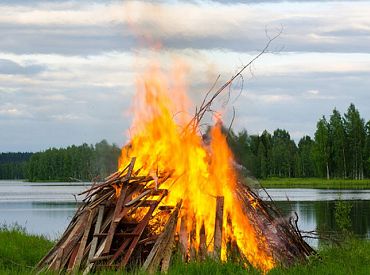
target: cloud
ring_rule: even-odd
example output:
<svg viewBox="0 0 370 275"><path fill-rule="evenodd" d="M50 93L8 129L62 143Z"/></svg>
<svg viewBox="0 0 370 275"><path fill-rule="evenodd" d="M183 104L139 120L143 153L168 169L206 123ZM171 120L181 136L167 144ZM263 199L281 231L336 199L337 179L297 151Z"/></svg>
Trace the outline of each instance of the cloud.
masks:
<svg viewBox="0 0 370 275"><path fill-rule="evenodd" d="M45 67L38 65L21 65L13 61L6 59L0 59L0 74L15 75L19 74L30 75L37 74L43 72L45 69Z"/></svg>
<svg viewBox="0 0 370 275"><path fill-rule="evenodd" d="M369 52L370 37L368 33L370 28L370 3L359 1L355 5L350 1L341 3L329 1L314 2L308 1L265 1L261 5L260 1L224 3L208 1L182 1L174 3L165 1L129 1L124 3L116 1L96 1L89 3L78 1L59 1L36 2L33 6L17 0L15 5L0 3L0 29L2 36L0 43L0 51L19 53L56 53L74 55L85 55L96 54L108 51L129 51L144 47L150 47L159 42L165 47L177 49L191 48L196 49L221 49L242 52L259 50L268 42L264 30L268 30L270 35L276 34L282 25L283 33L274 44L272 50L302 52L314 51L321 52ZM186 14L186 20L177 20Z"/></svg>
<svg viewBox="0 0 370 275"><path fill-rule="evenodd" d="M246 72L244 76L244 89L238 98L240 83L232 86L230 104L236 107L235 131L246 128L250 134L261 133L265 128L271 132L278 127L287 129L296 140L303 134L313 135L317 119L324 115L329 115L334 106L344 114L350 102L354 102L366 120L370 117L369 95L370 79L370 13L370 3L365 1L339 1L240 1L128 1L88 1L5 1L0 4L0 110L0 130L0 150L41 150L51 146L65 146L85 142L94 143L104 138L122 145L126 138L125 132L130 124L129 110L136 81L148 67L150 60L156 59L164 67L165 73L170 75L173 58L179 58L190 67L190 73L186 76L190 95L198 104L219 73L221 76L217 88L230 78L238 68L253 58L267 41L265 28L271 36L283 26L283 33L273 44L271 50L276 54L267 54L258 59L251 69L253 74ZM226 112L224 124L230 124L231 116ZM152 49L158 42L162 42L162 48ZM222 106L224 98L218 104Z"/></svg>
<svg viewBox="0 0 370 275"><path fill-rule="evenodd" d="M0 120L4 120L11 119L9 120L15 119L19 119L32 118L32 116L27 110L25 105L24 104L10 103L2 103L4 104L0 104Z"/></svg>

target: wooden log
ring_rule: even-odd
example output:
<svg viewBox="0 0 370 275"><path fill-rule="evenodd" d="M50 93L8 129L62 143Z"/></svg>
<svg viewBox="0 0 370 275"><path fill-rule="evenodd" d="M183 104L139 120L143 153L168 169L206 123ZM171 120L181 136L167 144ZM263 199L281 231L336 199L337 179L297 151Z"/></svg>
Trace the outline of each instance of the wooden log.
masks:
<svg viewBox="0 0 370 275"><path fill-rule="evenodd" d="M219 260L221 259L222 240L223 226L223 222L224 202L224 197L222 196L217 196L216 199L216 215L215 219L214 240L214 257Z"/></svg>
<svg viewBox="0 0 370 275"><path fill-rule="evenodd" d="M202 262L203 261L206 259L207 255L207 251L206 236L204 221L203 221L200 229L199 236L199 258Z"/></svg>

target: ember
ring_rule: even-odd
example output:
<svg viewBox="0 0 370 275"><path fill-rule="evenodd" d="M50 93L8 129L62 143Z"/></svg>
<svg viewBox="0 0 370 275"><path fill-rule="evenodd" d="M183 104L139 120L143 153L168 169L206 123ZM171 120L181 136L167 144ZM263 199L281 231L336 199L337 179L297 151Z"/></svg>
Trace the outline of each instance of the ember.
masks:
<svg viewBox="0 0 370 275"><path fill-rule="evenodd" d="M217 121L208 134L210 142L204 141L199 133L198 123L207 105L206 98L194 118L189 117L186 112L189 105L181 80L182 76L177 74L175 86L168 83L158 69L153 69L146 76L138 89L130 143L123 148L118 171L107 178L105 182L96 184L83 193L87 196L60 240L40 262L38 268L45 268L51 270L81 270L85 273L105 267L124 268L141 265L143 269L151 273L158 270L167 271L174 251L179 251L184 261L201 260L210 257L226 261L236 254L247 266L251 265L265 272L277 265L289 266L297 261L303 261L315 251L304 242L296 225L284 219L271 202L265 202L250 188L240 181L232 154L221 130L221 121ZM212 98L210 102L220 93L219 89Z"/></svg>

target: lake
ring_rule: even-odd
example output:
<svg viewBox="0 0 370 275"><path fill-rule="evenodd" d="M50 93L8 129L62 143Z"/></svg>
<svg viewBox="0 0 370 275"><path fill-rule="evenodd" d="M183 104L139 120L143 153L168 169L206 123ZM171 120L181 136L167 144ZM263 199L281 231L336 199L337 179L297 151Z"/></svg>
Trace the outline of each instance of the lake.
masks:
<svg viewBox="0 0 370 275"><path fill-rule="evenodd" d="M89 183L32 183L16 181L0 181L0 224L17 224L26 228L27 231L34 234L42 234L52 239L58 238L63 232L73 215L81 198L73 196L89 188ZM336 200L340 199L348 201L352 204L351 216L352 226L354 233L362 238L370 239L370 190L334 190L312 189L294 188L296 189L266 189L281 211L284 215L288 216L295 212L299 215L298 225L301 230L308 231L313 230L330 231L337 230L334 217ZM317 246L317 241L309 240L310 244ZM263 191L259 192L263 198L267 198Z"/></svg>

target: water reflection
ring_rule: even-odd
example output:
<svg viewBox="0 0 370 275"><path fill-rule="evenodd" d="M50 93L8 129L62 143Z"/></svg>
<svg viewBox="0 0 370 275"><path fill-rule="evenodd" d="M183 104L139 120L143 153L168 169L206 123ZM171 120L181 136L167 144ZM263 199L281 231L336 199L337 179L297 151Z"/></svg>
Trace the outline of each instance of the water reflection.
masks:
<svg viewBox="0 0 370 275"><path fill-rule="evenodd" d="M335 207L336 201L332 200L328 201L324 201L277 201L276 204L286 216L290 216L295 212L299 215L298 226L302 231L310 231L314 230L319 233L327 235L329 233L337 231L338 227L335 221ZM352 208L350 213L351 225L351 231L359 237L370 239L370 201L364 200L352 200L350 201L346 201L352 203ZM318 242L313 240L309 240L309 243L317 247Z"/></svg>

